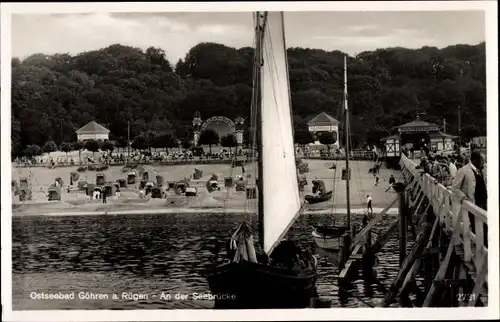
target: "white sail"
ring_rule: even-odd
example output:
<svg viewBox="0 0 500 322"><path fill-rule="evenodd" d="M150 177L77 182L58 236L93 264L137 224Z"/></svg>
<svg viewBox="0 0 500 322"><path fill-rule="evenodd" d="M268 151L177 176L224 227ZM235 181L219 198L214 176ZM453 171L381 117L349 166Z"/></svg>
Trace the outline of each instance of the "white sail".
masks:
<svg viewBox="0 0 500 322"><path fill-rule="evenodd" d="M284 20L282 12L268 12L264 26L263 47L263 65L261 69L261 92L262 150L263 166L264 214L264 251L269 252L280 239L301 208L301 200L299 195L293 136L291 105L289 91L288 65L284 35Z"/></svg>

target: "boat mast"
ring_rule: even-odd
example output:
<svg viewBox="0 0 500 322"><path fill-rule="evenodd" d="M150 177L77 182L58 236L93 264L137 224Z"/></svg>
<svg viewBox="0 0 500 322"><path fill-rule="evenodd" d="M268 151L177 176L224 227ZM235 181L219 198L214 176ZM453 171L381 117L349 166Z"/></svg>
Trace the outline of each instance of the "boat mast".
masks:
<svg viewBox="0 0 500 322"><path fill-rule="evenodd" d="M262 108L263 108L261 100L261 70L263 63L263 53L262 45L267 17L267 13L256 12L256 44L255 55L256 73L254 93L254 102L256 103L257 123L256 121L257 131L258 159L258 174L257 178L258 202L258 218L259 240L260 245L264 250L264 187L263 166L262 123Z"/></svg>
<svg viewBox="0 0 500 322"><path fill-rule="evenodd" d="M345 130L345 136L346 170L347 171L346 178L346 195L347 217L347 227L350 231L351 225L350 200L350 178L349 157L349 153L350 149L349 144L350 139L349 134L349 120L348 105L347 82L347 56L344 56L344 96Z"/></svg>

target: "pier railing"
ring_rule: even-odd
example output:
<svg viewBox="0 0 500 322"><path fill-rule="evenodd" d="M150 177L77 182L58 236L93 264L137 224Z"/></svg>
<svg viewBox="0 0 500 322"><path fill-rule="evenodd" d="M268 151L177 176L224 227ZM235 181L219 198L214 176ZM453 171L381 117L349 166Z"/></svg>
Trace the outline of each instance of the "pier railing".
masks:
<svg viewBox="0 0 500 322"><path fill-rule="evenodd" d="M461 201L454 197L452 191L446 187L430 175L422 172L412 160L403 155L401 156L400 165L406 182L412 182L416 179L420 186L420 190L428 199L436 215L440 217L440 222L444 229L451 234L453 246L463 246L463 259L465 263L473 272L476 287L478 288L476 294L480 294L483 283L487 283L488 259L488 249L484 242L485 240L484 236L485 232L483 227L487 225L487 212L468 200ZM471 229L469 214L471 214L474 221L474 233Z"/></svg>

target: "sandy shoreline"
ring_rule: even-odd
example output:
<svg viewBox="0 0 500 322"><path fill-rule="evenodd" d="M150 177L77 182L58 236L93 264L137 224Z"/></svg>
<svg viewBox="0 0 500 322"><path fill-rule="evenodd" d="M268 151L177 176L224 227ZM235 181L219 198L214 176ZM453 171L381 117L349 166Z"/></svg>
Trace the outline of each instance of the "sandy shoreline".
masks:
<svg viewBox="0 0 500 322"><path fill-rule="evenodd" d="M218 214L222 213L235 214L247 214L253 212L242 209L218 208L197 208L193 207L191 208L158 208L118 210L102 211L71 211L67 212L61 211L49 213L17 213L13 212L13 217L38 216L82 216L105 215L147 215L170 214ZM306 209L302 214L343 214L347 212L347 209L343 208L335 208L334 210L330 209ZM366 210L363 208L352 208L350 213L357 214L363 214ZM387 213L393 215L397 214L398 210L397 208L390 208ZM380 212L385 208L374 208L373 210L375 214Z"/></svg>
<svg viewBox="0 0 500 322"><path fill-rule="evenodd" d="M255 212L257 208L257 199L246 199L246 193L236 191L232 188L225 188L223 178L242 175L242 169L238 167L232 168L226 165L182 165L184 166L144 167L153 178L157 175L162 175L166 181L177 181L191 176L195 167L203 171L203 177L190 183L198 189L198 196L194 197L176 196L169 191L166 199L139 198L136 185L123 189L120 197L108 197L106 205L98 200L93 200L83 192L66 192L63 185L61 201L48 201L46 195L47 189L56 177L62 177L67 183L71 171L77 168L35 169L12 169L12 176L14 180L31 175L32 181L33 200L20 202L13 199L12 212L13 217L32 216L72 216L95 215L184 214L242 214ZM385 192L388 186L387 179L393 173L397 180L401 180L401 172L382 168L380 172L380 185L374 186L374 176L367 171L374 163L367 161L353 161L351 167L352 171L350 204L352 213L365 213L366 194L370 194L373 199L374 214L381 211L398 196L393 190ZM341 170L345 165L341 162L335 162L337 170L330 169L332 161L316 160L307 160L310 171L305 174L309 183L302 195L311 194L311 180L316 179L324 180L327 190L331 190L335 193L331 200L319 204L309 205L304 214L339 214L346 213L347 203L345 191L345 182L341 177ZM205 183L213 173L219 176L221 191L209 193L205 187ZM104 172L109 181L127 177L122 171L122 167L112 167ZM95 182L96 172L89 171L80 174L80 180ZM253 173L255 166L247 165L245 174ZM396 209L389 213L398 213Z"/></svg>

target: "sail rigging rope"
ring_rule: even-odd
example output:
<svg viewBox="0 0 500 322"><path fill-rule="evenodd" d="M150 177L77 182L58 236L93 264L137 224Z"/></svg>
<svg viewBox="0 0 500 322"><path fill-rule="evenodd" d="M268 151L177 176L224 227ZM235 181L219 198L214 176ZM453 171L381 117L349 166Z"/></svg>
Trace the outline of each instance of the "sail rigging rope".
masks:
<svg viewBox="0 0 500 322"><path fill-rule="evenodd" d="M356 169L354 178L354 184L357 189L359 201L362 206L363 204L363 195L361 177L360 178L361 173L359 165L359 160L355 160L355 169ZM344 92L344 113L349 113L350 109L348 107L348 102L349 96L347 93L347 87ZM345 151L346 154L351 152L352 150L351 148L354 146L351 134L351 131L347 131L349 132L346 139L349 143L350 151ZM344 125L349 129L351 128L351 121L348 117L348 123ZM368 211L363 207L364 215ZM347 169L347 175L350 175L349 169Z"/></svg>
<svg viewBox="0 0 500 322"><path fill-rule="evenodd" d="M257 145L257 119L258 113L257 109L258 105L256 100L255 93L258 89L257 87L258 83L258 66L262 63L256 59L258 59L256 44L257 44L257 37L260 37L260 18L258 17L259 13L257 12L253 14L254 25L256 29L255 37L253 41L253 61L252 90L250 113L250 124L249 129L251 132L249 136L250 141L249 144L249 151L247 151L247 158L250 162L254 179L255 181L257 178L258 166L256 161ZM249 203L247 193L245 187L245 212L247 221L251 220L252 213L255 211L254 207L249 207ZM245 176L242 180L246 180Z"/></svg>
<svg viewBox="0 0 500 322"><path fill-rule="evenodd" d="M331 216L333 220L333 224L335 224L335 218L332 216L337 213L336 198L336 193L335 195L336 189L337 179L336 174L337 176L337 171L336 162L333 161L331 165L327 163L324 165L329 168L334 165L335 165L335 169L332 170L334 170L331 178L332 182L332 197L329 203L331 205L330 210L330 216ZM308 68L308 65L306 60L304 60L304 68L306 72L309 83L309 86L316 92L322 93L322 91L318 90L314 84L312 80L311 74ZM315 174L313 176L316 178ZM337 140L339 139L337 136Z"/></svg>
<svg viewBox="0 0 500 322"><path fill-rule="evenodd" d="M363 199L364 201L363 195L361 175L360 165L359 164L359 160L356 160L355 163L356 173L354 182L357 189L360 204L363 205ZM350 135L349 136L349 145L353 147L353 141ZM364 212L366 215L367 211L363 206Z"/></svg>

